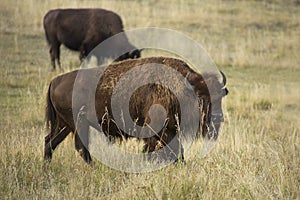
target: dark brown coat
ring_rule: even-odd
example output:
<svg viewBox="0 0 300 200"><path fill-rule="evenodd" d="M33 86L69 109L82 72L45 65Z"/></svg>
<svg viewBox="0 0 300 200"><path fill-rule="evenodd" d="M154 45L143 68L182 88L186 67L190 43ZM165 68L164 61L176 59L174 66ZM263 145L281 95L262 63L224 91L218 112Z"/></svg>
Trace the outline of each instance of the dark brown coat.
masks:
<svg viewBox="0 0 300 200"><path fill-rule="evenodd" d="M164 146L169 144L169 142L175 138L176 144L171 148L176 157L184 155L178 155L182 147L179 141L177 132L178 126L182 121L182 115L177 97L184 96L190 99L195 92L196 103L190 103L190 114L194 111L200 112L200 118L197 125L197 130L192 129L195 132L200 131L203 137L207 136L217 138L220 124L223 120L223 116L221 104L222 97L228 94L228 90L224 86L226 79L223 73L223 82L220 82L215 74L204 74L200 75L193 70L184 62L178 59L162 57L152 57L150 58L135 59L114 63L109 66L103 72L103 68L84 69L80 71L77 70L57 77L51 81L47 97L47 110L46 115L48 127L51 129L50 133L45 139L45 159L51 159L52 152L61 141L71 132L75 132L76 129L81 129L81 138L75 133L75 147L81 154L85 161L89 162L91 158L86 146L88 143L87 133L82 136L82 132L88 131L88 126L92 126L97 129L101 127L106 136L113 138L124 138L133 137L126 132L131 128L128 124L122 124L125 128L116 125L117 119L120 115L113 116L112 109L122 112L118 106L124 103L124 96L128 90L122 90L115 94L114 98L117 99L113 109L111 102L113 92L116 88L117 83L127 72L147 63L147 70L134 72L134 80L127 80L138 82L146 79L151 80L155 74L153 68L156 64L161 64L177 71L184 77L188 83L181 85L175 78L174 74L166 74L167 81L176 80L172 83L172 88L165 87L163 83L154 83L143 85L133 92L130 98L129 109L130 115L132 119L137 125L142 126L161 119L160 113L154 113L150 119L149 110L152 105L157 104L163 106L166 111L166 120L162 129L157 134L147 138L147 133L141 132L134 134L140 139L143 135L138 134L146 134L144 151L153 152L159 143ZM188 134L191 131L191 124L184 124L184 134ZM208 130L210 123L213 123L215 130ZM214 89L212 95L207 86ZM75 99L72 103L72 95L77 94ZM93 98L96 100L94 105L90 103ZM83 122L79 128L78 125L83 118ZM195 116L190 116L191 121ZM75 125L74 118L77 124L77 128ZM93 90L91 85L95 85ZM102 74L101 78L98 76Z"/></svg>
<svg viewBox="0 0 300 200"><path fill-rule="evenodd" d="M80 61L84 58L101 42L110 37L123 31L123 25L120 16L115 13L114 12L97 8L99 9L57 9L48 11L44 18L44 26L46 38L50 46L51 63L54 70L56 59L60 67L60 45L63 44L71 50L80 51ZM119 57L119 60L130 58L135 58L140 57L140 51L130 44L126 37L122 42L125 44L118 44L118 45L129 46L132 51L125 54Z"/></svg>

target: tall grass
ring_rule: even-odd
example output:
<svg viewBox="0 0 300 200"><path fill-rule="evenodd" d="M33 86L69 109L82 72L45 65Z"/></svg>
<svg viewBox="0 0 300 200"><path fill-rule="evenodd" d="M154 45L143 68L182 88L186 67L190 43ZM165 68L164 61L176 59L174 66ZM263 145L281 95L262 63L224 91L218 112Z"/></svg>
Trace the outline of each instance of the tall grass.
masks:
<svg viewBox="0 0 300 200"><path fill-rule="evenodd" d="M211 1L185 1L175 0L157 1L153 0L145 1L95 1L91 0L81 1L37 1L33 0L21 1L1 0L0 5L0 52L1 56L0 65L0 199L44 199L48 198L85 199L232 199L300 199L300 139L299 135L300 91L300 62L299 55L300 9L298 0L254 1L217 0ZM111 169L97 161L92 167L86 165L75 151L72 137L67 138L54 153L53 161L48 165L43 164L43 150L44 138L47 133L44 124L45 97L49 81L61 72L50 72L50 59L42 25L42 19L47 10L59 7L100 7L113 10L122 16L126 30L141 27L154 26L175 29L191 37L203 45L220 68L224 71L228 78L228 88L230 92L224 103L225 121L218 145L206 158L201 157L201 141L194 144L186 154L187 165L172 165L152 173L136 174L128 174ZM78 54L63 48L61 58L66 71L79 67ZM143 56L153 55L158 52L144 51Z"/></svg>

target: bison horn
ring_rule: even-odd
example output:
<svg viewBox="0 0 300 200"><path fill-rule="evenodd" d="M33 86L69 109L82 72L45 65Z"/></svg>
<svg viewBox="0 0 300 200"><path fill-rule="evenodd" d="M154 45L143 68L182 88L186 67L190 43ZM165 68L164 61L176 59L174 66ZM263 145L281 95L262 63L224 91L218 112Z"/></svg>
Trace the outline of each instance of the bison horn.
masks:
<svg viewBox="0 0 300 200"><path fill-rule="evenodd" d="M226 86L226 84L227 80L225 75L221 70L220 72L222 76L223 82L223 88L227 87Z"/></svg>

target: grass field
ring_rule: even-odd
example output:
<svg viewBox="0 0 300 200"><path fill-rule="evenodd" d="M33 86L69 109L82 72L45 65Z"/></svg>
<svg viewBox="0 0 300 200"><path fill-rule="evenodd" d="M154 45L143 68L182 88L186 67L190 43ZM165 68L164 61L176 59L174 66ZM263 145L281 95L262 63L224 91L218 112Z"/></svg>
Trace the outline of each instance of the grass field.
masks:
<svg viewBox="0 0 300 200"><path fill-rule="evenodd" d="M231 0L176 1L166 0L162 1L152 0L104 1L89 0L41 1L33 0L17 1L1 0L0 5L0 78L0 199L224 199L300 199L300 55L300 0L283 0L239 1ZM101 7L115 11L122 16L126 30L150 26L174 29L187 35L203 45L221 70L225 72L228 78L228 88L230 92L224 103L225 121L218 145L205 159L199 156L201 146L200 142L191 147L193 151L188 152L186 165L171 165L156 172L140 174L128 174L111 169L98 162L92 167L86 165L74 149L72 137L67 138L56 150L51 164L45 168L43 161L43 143L47 132L44 121L45 100L47 88L50 80L61 72L51 72L49 50L45 40L42 24L42 19L47 10L59 7ZM61 58L63 67L68 71L79 67L78 54L62 48ZM145 51L143 57L151 54Z"/></svg>

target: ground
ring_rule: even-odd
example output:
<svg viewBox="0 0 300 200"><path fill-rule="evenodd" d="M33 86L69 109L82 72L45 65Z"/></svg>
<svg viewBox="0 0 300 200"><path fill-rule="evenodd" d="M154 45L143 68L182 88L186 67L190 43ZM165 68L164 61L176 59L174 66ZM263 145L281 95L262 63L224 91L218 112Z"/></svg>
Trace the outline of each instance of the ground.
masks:
<svg viewBox="0 0 300 200"><path fill-rule="evenodd" d="M300 42L300 4L298 0L276 0L246 1L224 0L184 1L178 0L116 1L51 1L19 0L15 1L1 0L0 5L0 56L0 111L0 199L30 198L39 199L53 198L82 199L233 199L300 199L300 139L299 135L300 91L300 60L299 56ZM46 93L50 80L62 72L51 72L49 51L43 31L42 19L47 10L59 7L100 7L118 12L123 19L125 30L146 27L158 27L176 30L192 38L204 47L221 70L225 72L228 78L228 88L230 92L224 103L225 121L218 145L206 158L200 157L201 141L193 145L187 155L186 165L171 165L155 172L139 174L129 174L114 170L98 162L91 167L85 164L75 151L72 136L63 142L54 153L53 160L50 165L44 166L43 153L44 138L48 132L45 128L44 116ZM78 53L62 48L61 60L65 71L70 71L79 67ZM156 55L160 52L144 51L143 56Z"/></svg>

